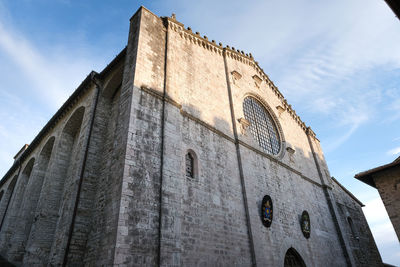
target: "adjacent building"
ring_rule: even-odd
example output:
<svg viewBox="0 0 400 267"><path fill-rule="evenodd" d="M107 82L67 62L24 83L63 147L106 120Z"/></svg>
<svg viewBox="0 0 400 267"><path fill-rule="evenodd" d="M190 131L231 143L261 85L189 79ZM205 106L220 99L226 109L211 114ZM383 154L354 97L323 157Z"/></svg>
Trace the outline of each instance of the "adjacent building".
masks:
<svg viewBox="0 0 400 267"><path fill-rule="evenodd" d="M399 157L389 164L383 165L355 175L355 178L377 189L385 206L386 210L393 225L396 233L400 242L400 157Z"/></svg>

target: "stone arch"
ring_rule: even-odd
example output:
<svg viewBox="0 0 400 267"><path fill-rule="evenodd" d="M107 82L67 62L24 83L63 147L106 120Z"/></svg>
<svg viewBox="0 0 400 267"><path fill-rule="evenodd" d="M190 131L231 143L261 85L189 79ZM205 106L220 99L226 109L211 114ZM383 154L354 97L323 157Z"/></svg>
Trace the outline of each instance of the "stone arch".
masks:
<svg viewBox="0 0 400 267"><path fill-rule="evenodd" d="M6 249L9 247L5 245L8 244L12 235L14 234L15 230L15 224L19 219L18 215L20 210L23 199L30 193L26 191L28 182L31 176L35 161L35 158L31 158L25 166L21 173L17 183L14 189L13 195L10 201L10 204L6 214L4 216L4 221L2 226L1 237L1 241L0 245L2 249Z"/></svg>
<svg viewBox="0 0 400 267"><path fill-rule="evenodd" d="M84 113L85 111L85 107L81 106L82 107L77 108L69 118L63 129L62 133L60 138L66 138L66 134L70 135L71 137L75 137L76 134L79 133L80 128L83 118Z"/></svg>
<svg viewBox="0 0 400 267"><path fill-rule="evenodd" d="M102 93L101 91L101 96L110 99L112 99L120 87L122 83L124 65L122 63L113 73L111 77L104 82Z"/></svg>
<svg viewBox="0 0 400 267"><path fill-rule="evenodd" d="M4 218L7 212L10 201L13 194L14 189L17 181L17 176L16 174L9 184L4 194L1 204L0 209L1 207L1 214L0 212L1 218L1 225L0 232L3 228Z"/></svg>
<svg viewBox="0 0 400 267"><path fill-rule="evenodd" d="M27 244L27 252L24 257L23 261L23 265L47 265L49 260L50 251L55 240L56 229L70 222L60 222L63 213L67 212L65 192L64 188L70 188L71 184L76 175L77 165L79 162L79 150L81 138L81 129L86 107L80 105L72 114L68 119L59 137L55 150L55 154L48 167L48 175L46 175L35 214L35 221L32 227Z"/></svg>
<svg viewBox="0 0 400 267"><path fill-rule="evenodd" d="M285 255L284 262L284 267L304 267L306 266L304 261L298 252L292 247L290 247L287 251Z"/></svg>
<svg viewBox="0 0 400 267"><path fill-rule="evenodd" d="M307 248L306 243L298 241L297 240L292 238L293 237L286 236L282 241L281 245L279 249L279 253L278 262L276 262L277 267L278 266L282 266L284 265L284 261L286 254L289 249L294 249L298 254L302 256L302 259L306 267L307 266L316 266L311 255L310 257L310 251L307 250ZM307 239L302 238L305 240Z"/></svg>
<svg viewBox="0 0 400 267"><path fill-rule="evenodd" d="M37 164L31 179L29 179L26 191L26 194L29 194L29 197L23 199L22 205L18 217L19 219L16 223L16 230L9 245L10 249L9 255L9 259L14 262L21 262L24 254L26 242L29 236L34 218L35 212L42 187L44 178L46 174L56 137L52 136L47 141L43 147L38 157Z"/></svg>
<svg viewBox="0 0 400 267"><path fill-rule="evenodd" d="M286 143L284 133L281 125L277 116L274 111L264 99L259 95L251 92L247 92L249 93L245 93L242 97L241 102L243 104L246 97L251 97L257 100L265 109L271 116L272 119L277 129L281 145L279 152L275 155L270 154L272 155L271 156L279 158L281 158L284 156L284 152L286 147Z"/></svg>
<svg viewBox="0 0 400 267"><path fill-rule="evenodd" d="M0 193L0 204L1 206L1 201L3 197L4 193L4 190L1 190Z"/></svg>

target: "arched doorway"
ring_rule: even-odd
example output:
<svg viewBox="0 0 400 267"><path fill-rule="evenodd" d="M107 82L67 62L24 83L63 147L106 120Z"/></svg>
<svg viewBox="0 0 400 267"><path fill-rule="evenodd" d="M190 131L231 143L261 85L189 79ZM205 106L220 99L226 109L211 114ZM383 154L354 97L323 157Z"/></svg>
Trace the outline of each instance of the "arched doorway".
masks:
<svg viewBox="0 0 400 267"><path fill-rule="evenodd" d="M289 248L285 255L284 263L284 267L306 267L306 266L303 260L297 251L293 248Z"/></svg>

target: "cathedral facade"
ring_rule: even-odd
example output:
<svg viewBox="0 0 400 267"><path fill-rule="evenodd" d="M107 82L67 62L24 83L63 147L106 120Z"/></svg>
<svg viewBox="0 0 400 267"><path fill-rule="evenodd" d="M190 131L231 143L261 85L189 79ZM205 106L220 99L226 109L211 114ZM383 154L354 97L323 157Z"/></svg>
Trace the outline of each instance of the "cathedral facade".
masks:
<svg viewBox="0 0 400 267"><path fill-rule="evenodd" d="M158 17L142 6L131 19L127 46L101 73L91 72L29 145L24 147L15 157L15 162L0 182L0 254L2 258L18 266L281 266L382 266L382 261L361 208L363 204L330 175L319 141L313 131L302 121L251 55L201 36L172 17Z"/></svg>

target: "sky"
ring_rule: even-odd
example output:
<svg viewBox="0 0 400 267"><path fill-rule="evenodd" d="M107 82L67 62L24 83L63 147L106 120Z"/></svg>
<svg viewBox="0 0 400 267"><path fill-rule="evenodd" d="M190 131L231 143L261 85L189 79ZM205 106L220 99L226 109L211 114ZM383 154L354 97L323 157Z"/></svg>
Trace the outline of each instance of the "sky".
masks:
<svg viewBox="0 0 400 267"><path fill-rule="evenodd" d="M311 127L321 142L331 174L366 205L363 209L384 262L400 266L400 246L377 190L354 179L354 174L391 162L400 155L400 22L383 0L346 0L324 1L303 0L291 1L268 0L260 1L187 1L182 0L128 1L10 0L0 0L0 178L5 174L13 162L13 157L25 143L30 143L45 124L92 70L100 72L126 45L129 27L129 19L142 4L159 16L169 16L174 12L179 21L211 39L252 54L305 123Z"/></svg>

